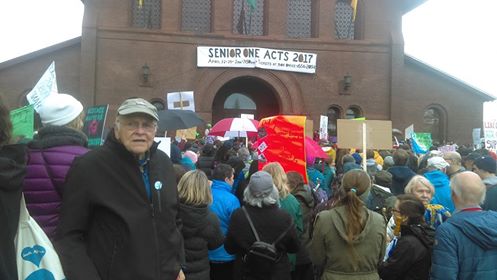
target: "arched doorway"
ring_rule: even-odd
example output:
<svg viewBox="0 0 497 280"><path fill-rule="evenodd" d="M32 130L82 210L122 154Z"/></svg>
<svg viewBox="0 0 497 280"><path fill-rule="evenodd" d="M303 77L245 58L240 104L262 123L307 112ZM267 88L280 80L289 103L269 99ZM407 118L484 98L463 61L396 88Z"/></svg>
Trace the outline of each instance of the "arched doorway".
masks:
<svg viewBox="0 0 497 280"><path fill-rule="evenodd" d="M255 77L246 76L237 78L231 80L219 89L213 101L212 108L212 120L214 124L223 118L240 117L240 114L252 114L256 120L266 117L276 115L280 113L280 107L278 99L273 87L264 81Z"/></svg>

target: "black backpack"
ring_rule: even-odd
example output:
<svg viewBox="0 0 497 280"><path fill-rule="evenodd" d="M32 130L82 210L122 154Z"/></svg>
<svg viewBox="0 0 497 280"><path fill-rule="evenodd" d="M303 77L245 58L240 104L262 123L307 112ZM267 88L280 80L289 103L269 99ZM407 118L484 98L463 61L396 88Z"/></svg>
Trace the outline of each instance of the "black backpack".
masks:
<svg viewBox="0 0 497 280"><path fill-rule="evenodd" d="M252 231L256 239L248 249L248 250L242 259L244 266L244 272L249 275L258 279L269 279L274 266L281 258L283 254L278 251L275 246L286 234L294 225L291 223L289 227L275 240L271 244L260 240L259 236L247 211L243 205L242 209L250 225Z"/></svg>

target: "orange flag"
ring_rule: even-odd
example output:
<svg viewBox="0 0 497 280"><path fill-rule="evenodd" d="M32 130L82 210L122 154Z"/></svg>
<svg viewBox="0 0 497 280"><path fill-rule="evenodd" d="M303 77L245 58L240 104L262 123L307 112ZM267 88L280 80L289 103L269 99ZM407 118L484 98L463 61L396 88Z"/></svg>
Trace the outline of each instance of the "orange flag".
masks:
<svg viewBox="0 0 497 280"><path fill-rule="evenodd" d="M353 21L355 21L357 10L358 0L351 0L351 6L353 10Z"/></svg>

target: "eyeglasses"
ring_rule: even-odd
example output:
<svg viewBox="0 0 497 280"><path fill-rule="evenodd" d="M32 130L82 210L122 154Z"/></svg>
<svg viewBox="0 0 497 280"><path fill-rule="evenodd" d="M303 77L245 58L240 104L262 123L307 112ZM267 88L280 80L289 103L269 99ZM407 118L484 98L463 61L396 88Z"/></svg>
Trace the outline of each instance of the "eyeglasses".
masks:
<svg viewBox="0 0 497 280"><path fill-rule="evenodd" d="M127 130L134 131L139 129L140 128L147 132L153 132L157 128L157 124L154 122L143 122L128 120L130 121L120 121L119 123Z"/></svg>

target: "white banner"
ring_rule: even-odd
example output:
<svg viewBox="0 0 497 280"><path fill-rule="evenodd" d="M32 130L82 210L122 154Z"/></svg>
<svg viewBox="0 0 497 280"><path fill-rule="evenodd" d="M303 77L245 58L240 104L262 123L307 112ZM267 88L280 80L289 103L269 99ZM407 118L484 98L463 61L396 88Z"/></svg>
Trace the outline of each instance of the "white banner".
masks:
<svg viewBox="0 0 497 280"><path fill-rule="evenodd" d="M323 139L328 140L328 116L321 115L320 118L320 127L319 131L320 139Z"/></svg>
<svg viewBox="0 0 497 280"><path fill-rule="evenodd" d="M55 66L54 60L50 65L44 73L33 89L28 93L26 97L30 105L33 104L35 109L38 113L38 111L42 102L48 95L52 94L56 94L58 93L56 77Z"/></svg>
<svg viewBox="0 0 497 280"><path fill-rule="evenodd" d="M253 47L213 47L199 46L197 49L197 67L220 67L243 68L258 68L276 70L304 73L316 73L316 68L317 54L313 53L308 53L285 50L272 49Z"/></svg>
<svg viewBox="0 0 497 280"><path fill-rule="evenodd" d="M484 102L483 119L483 126L485 142L485 148L493 151L497 150L497 101L493 101L491 102Z"/></svg>
<svg viewBox="0 0 497 280"><path fill-rule="evenodd" d="M193 91L186 91L182 92L175 92L167 93L167 97L168 109L172 109L189 110L195 112L194 95Z"/></svg>

